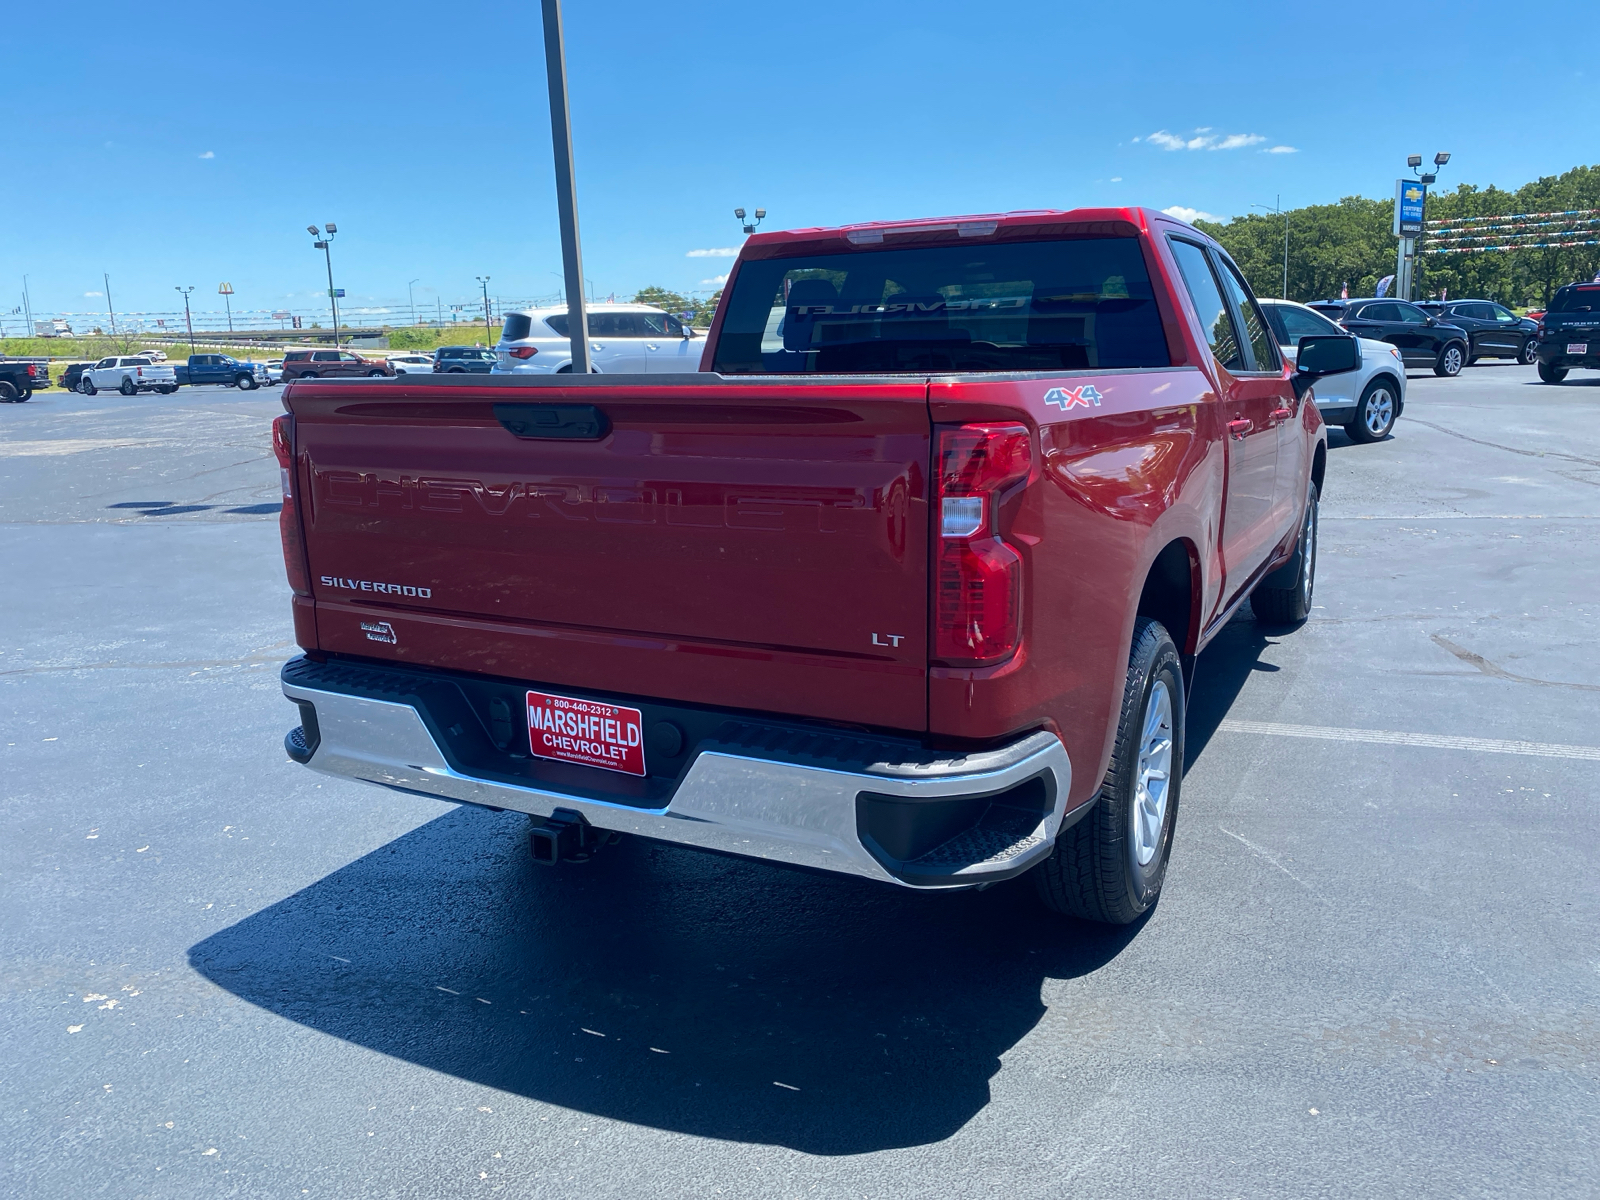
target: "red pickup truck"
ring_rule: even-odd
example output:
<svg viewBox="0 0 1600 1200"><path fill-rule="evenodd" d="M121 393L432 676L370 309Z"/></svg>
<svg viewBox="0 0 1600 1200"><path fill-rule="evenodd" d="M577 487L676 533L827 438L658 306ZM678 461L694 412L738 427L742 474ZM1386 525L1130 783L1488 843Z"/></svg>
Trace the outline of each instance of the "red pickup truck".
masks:
<svg viewBox="0 0 1600 1200"><path fill-rule="evenodd" d="M294 381L273 431L283 479L282 538L301 656L283 668L283 689L302 714L285 747L310 768L415 794L530 813L535 859L581 859L620 833L927 889L980 886L1032 871L1047 906L1088 919L1128 923L1155 903L1166 869L1179 796L1186 688L1197 653L1248 597L1262 618L1293 624L1310 608L1326 435L1306 391L1313 379L1358 365L1354 338L1304 338L1291 371L1242 278L1221 248L1195 229L1148 209L1083 209L808 229L750 237L733 269L697 373L644 378L509 375Z"/></svg>

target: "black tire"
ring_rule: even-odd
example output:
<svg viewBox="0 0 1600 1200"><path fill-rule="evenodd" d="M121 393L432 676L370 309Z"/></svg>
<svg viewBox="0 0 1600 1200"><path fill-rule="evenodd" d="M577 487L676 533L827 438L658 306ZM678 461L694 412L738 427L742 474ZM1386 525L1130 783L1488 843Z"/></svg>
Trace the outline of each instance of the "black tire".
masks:
<svg viewBox="0 0 1600 1200"><path fill-rule="evenodd" d="M459 367L448 368L447 373L466 373L465 368Z"/></svg>
<svg viewBox="0 0 1600 1200"><path fill-rule="evenodd" d="M79 389L80 393L86 396L93 396L97 395L97 389L92 380L86 373L80 378Z"/></svg>
<svg viewBox="0 0 1600 1200"><path fill-rule="evenodd" d="M1518 355L1518 361L1523 365L1532 365L1537 361L1538 341L1533 338L1528 338L1524 342Z"/></svg>
<svg viewBox="0 0 1600 1200"><path fill-rule="evenodd" d="M159 389L160 393L164 395L170 395L175 393L178 389L176 385L168 385Z"/></svg>
<svg viewBox="0 0 1600 1200"><path fill-rule="evenodd" d="M1307 619L1313 601L1318 539L1318 494L1315 484L1308 485L1307 499L1301 529L1294 556L1289 563L1265 577L1251 594L1252 611L1260 622L1275 625L1299 625Z"/></svg>
<svg viewBox="0 0 1600 1200"><path fill-rule="evenodd" d="M137 395L138 389L130 378L125 377L119 386L118 391L125 396L133 396Z"/></svg>
<svg viewBox="0 0 1600 1200"><path fill-rule="evenodd" d="M1351 421L1343 427L1352 441L1365 444L1379 441L1390 435L1396 418L1399 402L1395 387L1389 380L1380 378L1371 380L1364 390Z"/></svg>
<svg viewBox="0 0 1600 1200"><path fill-rule="evenodd" d="M1569 369L1548 364L1541 361L1538 366L1538 372L1540 379L1546 383L1557 384L1563 381L1569 373Z"/></svg>
<svg viewBox="0 0 1600 1200"><path fill-rule="evenodd" d="M1449 342L1440 350L1433 368L1436 375L1443 377L1455 377L1459 375L1466 361L1466 355L1461 342Z"/></svg>
<svg viewBox="0 0 1600 1200"><path fill-rule="evenodd" d="M300 374L297 378L302 379L314 379L319 377L316 371L307 371Z"/></svg>
<svg viewBox="0 0 1600 1200"><path fill-rule="evenodd" d="M235 386L242 391L254 390L258 386L253 376L242 374L236 377Z"/></svg>
<svg viewBox="0 0 1600 1200"><path fill-rule="evenodd" d="M379 370L372 370L367 373L368 378L378 378L385 377L386 372Z"/></svg>
<svg viewBox="0 0 1600 1200"><path fill-rule="evenodd" d="M1111 924L1130 924L1150 910L1159 898L1170 854L1180 795L1184 737L1184 687L1179 653L1161 623L1142 617L1136 621L1116 739L1108 770L1089 812L1061 834L1052 855L1032 872L1040 899L1050 910L1081 919ZM1142 751L1159 745L1163 730L1147 730L1158 691L1165 691L1168 719L1165 730L1167 768L1157 822L1148 820L1156 806L1154 790L1140 786ZM1141 851L1151 856L1141 864Z"/></svg>
<svg viewBox="0 0 1600 1200"><path fill-rule="evenodd" d="M0 403L11 403L18 401L19 393L16 387L8 381L0 380Z"/></svg>
<svg viewBox="0 0 1600 1200"><path fill-rule="evenodd" d="M33 389L30 388L22 390L16 398L16 402L20 403L24 403L31 399L33 393Z"/></svg>

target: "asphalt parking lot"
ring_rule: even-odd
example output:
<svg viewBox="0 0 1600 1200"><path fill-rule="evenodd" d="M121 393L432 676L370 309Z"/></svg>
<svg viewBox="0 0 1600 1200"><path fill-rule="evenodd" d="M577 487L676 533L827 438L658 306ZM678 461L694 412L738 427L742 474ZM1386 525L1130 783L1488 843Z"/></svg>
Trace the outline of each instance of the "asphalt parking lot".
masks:
<svg viewBox="0 0 1600 1200"><path fill-rule="evenodd" d="M280 393L187 388L168 398L46 394L0 411L0 699L5 837L0 838L0 1122L12 1195L427 1197L479 1194L633 1196L1594 1195L1600 1070L1600 678L1594 670L1600 572L1600 374L1542 386L1530 367L1485 364L1452 381L1416 374L1394 437L1371 447L1332 434L1314 619L1289 634L1238 617L1201 659L1190 715L1189 768L1166 892L1143 925L1112 931L1046 918L1022 882L971 894L929 896L628 841L579 868L532 865L522 819L321 778L285 760L280 740L295 718L276 677L293 648L276 523L278 483L267 430Z"/></svg>

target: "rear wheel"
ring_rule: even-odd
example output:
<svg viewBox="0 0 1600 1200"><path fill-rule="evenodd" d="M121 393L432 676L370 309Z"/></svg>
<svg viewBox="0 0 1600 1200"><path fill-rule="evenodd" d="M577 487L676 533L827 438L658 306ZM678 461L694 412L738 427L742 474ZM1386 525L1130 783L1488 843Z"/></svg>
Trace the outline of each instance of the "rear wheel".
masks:
<svg viewBox="0 0 1600 1200"><path fill-rule="evenodd" d="M1556 366L1540 362L1538 366L1538 374L1542 381L1553 384L1562 382L1568 374L1568 368Z"/></svg>
<svg viewBox="0 0 1600 1200"><path fill-rule="evenodd" d="M1310 484L1308 491L1302 526L1294 557L1289 563L1270 574L1257 586L1251 597L1251 607L1257 619L1265 623L1279 625L1298 625L1306 620L1311 610L1314 590L1318 533L1318 494L1315 484Z"/></svg>
<svg viewBox="0 0 1600 1200"><path fill-rule="evenodd" d="M19 398L19 393L16 387L8 381L0 380L0 403L7 403L16 402Z"/></svg>
<svg viewBox="0 0 1600 1200"><path fill-rule="evenodd" d="M133 396L137 394L137 388L131 379L125 377L119 386L120 393L125 396Z"/></svg>
<svg viewBox="0 0 1600 1200"><path fill-rule="evenodd" d="M1170 853L1179 799L1184 743L1184 688L1178 651L1163 625L1148 618L1137 619L1115 744L1107 773L1090 811L1060 835L1052 855L1033 872L1038 894L1048 909L1078 918L1112 924L1129 924L1151 909L1159 897Z"/></svg>
<svg viewBox="0 0 1600 1200"><path fill-rule="evenodd" d="M1393 426L1396 414L1396 403L1393 385L1383 379L1375 379L1368 384L1362 395L1353 418L1344 428L1353 441L1364 443L1376 442L1389 434Z"/></svg>
<svg viewBox="0 0 1600 1200"><path fill-rule="evenodd" d="M314 379L318 377L317 373L314 371L307 371L298 376L298 378L303 379Z"/></svg>
<svg viewBox="0 0 1600 1200"><path fill-rule="evenodd" d="M1442 377L1457 377L1465 364L1465 351L1459 342L1450 342L1440 351L1434 366L1435 374Z"/></svg>

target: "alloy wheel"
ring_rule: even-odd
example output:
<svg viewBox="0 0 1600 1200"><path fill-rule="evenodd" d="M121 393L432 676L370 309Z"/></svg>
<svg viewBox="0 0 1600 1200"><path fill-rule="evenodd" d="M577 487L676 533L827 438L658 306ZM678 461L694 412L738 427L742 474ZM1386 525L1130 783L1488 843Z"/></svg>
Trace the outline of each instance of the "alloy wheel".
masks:
<svg viewBox="0 0 1600 1200"><path fill-rule="evenodd" d="M1166 680L1158 678L1151 686L1139 745L1131 833L1136 861L1141 868L1149 865L1161 848L1171 779L1173 742L1173 704Z"/></svg>
<svg viewBox="0 0 1600 1200"><path fill-rule="evenodd" d="M1372 392L1367 402L1363 416L1364 423L1369 433L1375 438L1381 438L1387 433L1393 421L1394 407L1394 399L1388 388L1381 387Z"/></svg>

